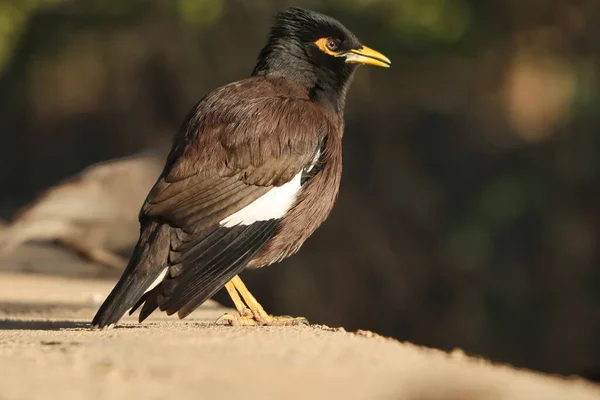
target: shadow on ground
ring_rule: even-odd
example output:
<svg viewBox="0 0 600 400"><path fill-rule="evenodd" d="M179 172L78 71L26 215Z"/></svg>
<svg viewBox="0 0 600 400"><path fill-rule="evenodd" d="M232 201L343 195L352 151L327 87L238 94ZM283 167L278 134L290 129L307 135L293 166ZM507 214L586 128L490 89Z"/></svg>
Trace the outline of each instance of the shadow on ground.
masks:
<svg viewBox="0 0 600 400"><path fill-rule="evenodd" d="M5 330L33 330L56 331L67 329L76 329L89 328L89 323L64 320L55 320L51 321L45 320L29 320L7 319L2 319L0 322L0 331Z"/></svg>

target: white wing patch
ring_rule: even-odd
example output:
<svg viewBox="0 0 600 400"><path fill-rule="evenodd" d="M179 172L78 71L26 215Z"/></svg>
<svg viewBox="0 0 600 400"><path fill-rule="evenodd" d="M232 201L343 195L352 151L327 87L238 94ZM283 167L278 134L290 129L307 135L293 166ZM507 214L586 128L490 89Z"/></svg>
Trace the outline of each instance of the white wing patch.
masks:
<svg viewBox="0 0 600 400"><path fill-rule="evenodd" d="M318 149L310 164L306 167L304 168L305 172L305 173L309 173L315 166L319 160L321 154L321 150L319 149Z"/></svg>
<svg viewBox="0 0 600 400"><path fill-rule="evenodd" d="M166 275L168 271L168 267L167 266L161 273L149 287L145 292L146 293L151 290L155 288L158 284L160 284Z"/></svg>
<svg viewBox="0 0 600 400"><path fill-rule="evenodd" d="M301 172L296 175L290 181L279 187L275 187L268 192L240 210L224 219L220 222L220 226L231 227L238 225L250 225L258 221L263 221L282 218L292 206L301 187Z"/></svg>

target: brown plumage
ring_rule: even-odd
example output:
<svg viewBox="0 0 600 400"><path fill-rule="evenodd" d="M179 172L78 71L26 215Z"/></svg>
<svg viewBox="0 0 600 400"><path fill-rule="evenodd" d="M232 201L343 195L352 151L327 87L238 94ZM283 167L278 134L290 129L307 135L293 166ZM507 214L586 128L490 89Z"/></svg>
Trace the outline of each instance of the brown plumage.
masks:
<svg viewBox="0 0 600 400"><path fill-rule="evenodd" d="M140 214L141 231L140 240L125 272L91 323L100 328L116 323L129 308L142 306L140 322L157 308L183 318L225 285L240 313L240 318L227 318L229 322L268 324L294 322L268 316L237 277L242 270L271 264L293 254L330 213L337 195L341 176L341 143L343 131L343 109L347 90L357 63L389 66L389 61L382 55L361 45L354 35L332 18L294 7L278 15L267 44L261 53L252 77L218 88L198 103L176 136L164 170L148 196Z"/></svg>

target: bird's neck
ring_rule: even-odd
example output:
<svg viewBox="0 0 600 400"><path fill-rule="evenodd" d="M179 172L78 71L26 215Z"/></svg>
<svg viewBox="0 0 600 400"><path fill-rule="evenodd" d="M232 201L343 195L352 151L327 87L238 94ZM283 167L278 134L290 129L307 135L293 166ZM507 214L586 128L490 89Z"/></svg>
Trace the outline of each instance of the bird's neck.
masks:
<svg viewBox="0 0 600 400"><path fill-rule="evenodd" d="M355 67L350 66L339 73L317 66L304 58L293 54L299 54L300 48L293 51L273 51L281 48L279 43L272 43L263 49L259 56L259 60L252 72L252 76L263 75L271 75L284 77L297 83L307 89L311 101L332 109L339 114L343 114L347 92L353 77Z"/></svg>
<svg viewBox="0 0 600 400"><path fill-rule="evenodd" d="M273 70L263 71L257 71L255 70L251 76L259 76L283 78L288 81L292 81L306 90L306 93L311 101L330 109L340 115L343 115L346 99L347 92L351 82L352 76L349 76L348 80L341 84L334 81L324 80L319 80L314 78L314 74L307 75L296 73L291 74L284 71Z"/></svg>
<svg viewBox="0 0 600 400"><path fill-rule="evenodd" d="M347 92L351 82L353 73L349 73L351 74L342 81L333 79L319 79L310 89L309 94L311 101L333 109L338 115L343 115L346 99Z"/></svg>
<svg viewBox="0 0 600 400"><path fill-rule="evenodd" d="M272 39L260 52L257 63L252 73L252 76L261 75L278 75L294 81L300 84L304 87L311 88L316 83L316 77L314 74L314 66L303 57L296 54L302 54L302 48L297 44L290 42L282 42Z"/></svg>

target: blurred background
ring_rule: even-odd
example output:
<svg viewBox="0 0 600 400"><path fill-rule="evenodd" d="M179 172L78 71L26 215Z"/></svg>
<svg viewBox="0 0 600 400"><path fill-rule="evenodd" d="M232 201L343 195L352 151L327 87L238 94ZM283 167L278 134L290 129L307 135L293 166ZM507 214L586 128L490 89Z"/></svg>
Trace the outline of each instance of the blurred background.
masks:
<svg viewBox="0 0 600 400"><path fill-rule="evenodd" d="M393 62L392 69L361 68L357 73L347 105L343 180L339 200L330 218L294 257L277 266L244 275L248 285L271 313L306 316L313 323L368 329L404 340L449 350L455 347L499 361L548 372L579 373L600 364L600 134L600 3L596 0L341 0L337 1L215 0L0 0L0 217L7 219L40 191L96 161L129 155L147 147L168 145L189 109L212 88L249 75L276 11L296 4L336 16L368 45L386 54Z"/></svg>

